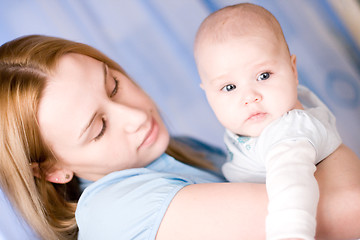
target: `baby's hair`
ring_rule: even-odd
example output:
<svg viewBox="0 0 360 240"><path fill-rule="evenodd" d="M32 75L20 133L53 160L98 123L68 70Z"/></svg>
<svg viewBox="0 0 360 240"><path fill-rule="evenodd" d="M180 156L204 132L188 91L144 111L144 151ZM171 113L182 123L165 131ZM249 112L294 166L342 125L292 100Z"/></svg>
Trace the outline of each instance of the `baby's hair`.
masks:
<svg viewBox="0 0 360 240"><path fill-rule="evenodd" d="M272 34L278 41L282 42L287 49L289 51L281 26L277 20L269 11L262 7L254 4L246 3L242 3L234 5L228 6L214 12L207 17L202 23L197 32L194 46L195 54L202 41L208 41L216 43L228 40L229 37L234 37L257 33L259 31L267 30L269 34Z"/></svg>

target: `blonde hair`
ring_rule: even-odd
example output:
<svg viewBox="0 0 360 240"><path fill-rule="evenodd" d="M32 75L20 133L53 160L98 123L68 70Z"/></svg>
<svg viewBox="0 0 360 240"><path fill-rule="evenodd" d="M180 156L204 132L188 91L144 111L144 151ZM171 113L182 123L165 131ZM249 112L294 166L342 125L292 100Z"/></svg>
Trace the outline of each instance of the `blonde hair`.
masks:
<svg viewBox="0 0 360 240"><path fill-rule="evenodd" d="M75 218L76 203L79 197L78 186L75 177L73 183L63 187L45 180L46 171L56 159L51 150L43 140L41 136L37 119L38 107L42 92L46 85L47 78L55 69L59 58L68 53L76 53L88 56L105 63L111 68L126 74L119 65L99 51L87 45L59 38L39 35L32 35L19 38L4 44L0 48L0 126L1 130L0 137L1 141L0 148L0 185L13 204L20 212L24 218L40 237L44 239L76 239L78 230ZM171 140L166 152L182 161L199 167L212 168L203 155ZM31 165L35 163L39 166L41 177L34 177Z"/></svg>

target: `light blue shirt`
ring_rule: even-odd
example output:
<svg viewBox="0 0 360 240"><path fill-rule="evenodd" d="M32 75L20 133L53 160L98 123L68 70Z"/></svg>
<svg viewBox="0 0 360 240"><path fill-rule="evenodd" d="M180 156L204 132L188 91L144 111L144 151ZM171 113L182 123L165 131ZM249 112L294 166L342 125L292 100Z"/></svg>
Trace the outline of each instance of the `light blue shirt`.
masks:
<svg viewBox="0 0 360 240"><path fill-rule="evenodd" d="M79 239L152 239L154 240L163 217L171 201L179 190L186 186L191 184L215 182L223 182L226 180L219 174L202 170L184 164L174 159L166 154L164 154L145 168L130 169L112 173L93 183L82 181L82 186L86 188L80 198L76 213L76 218L79 228ZM207 157L211 160L218 166L222 164L225 159L225 155L220 151L202 144L200 142L192 141L197 149L201 148L207 150Z"/></svg>

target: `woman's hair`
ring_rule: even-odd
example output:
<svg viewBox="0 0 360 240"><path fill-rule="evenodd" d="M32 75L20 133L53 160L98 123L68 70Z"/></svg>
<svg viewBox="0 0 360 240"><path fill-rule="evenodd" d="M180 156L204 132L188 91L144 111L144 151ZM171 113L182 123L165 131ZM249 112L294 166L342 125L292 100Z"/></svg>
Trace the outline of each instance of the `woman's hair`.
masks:
<svg viewBox="0 0 360 240"><path fill-rule="evenodd" d="M117 70L126 75L124 71L119 65L99 51L87 45L59 38L39 35L32 35L19 38L3 44L0 48L0 126L1 130L0 137L1 141L0 148L0 185L13 204L39 236L44 239L76 239L78 230L75 218L76 203L79 196L79 186L76 178L68 184L64 185L54 184L45 180L46 172L56 160L50 148L44 141L40 133L37 117L39 103L43 90L46 86L48 77L55 71L59 58L68 53L76 53L88 56L103 62L113 69ZM167 152L182 161L197 166L208 168L210 167L202 155L190 150L172 140L169 145ZM40 177L34 177L32 168L38 165L40 172Z"/></svg>

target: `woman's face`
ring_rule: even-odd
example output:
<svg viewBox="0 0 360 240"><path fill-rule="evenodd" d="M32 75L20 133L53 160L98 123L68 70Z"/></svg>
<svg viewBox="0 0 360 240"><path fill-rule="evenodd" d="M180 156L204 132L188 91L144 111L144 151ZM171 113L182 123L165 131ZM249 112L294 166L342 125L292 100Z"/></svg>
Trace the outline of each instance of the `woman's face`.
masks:
<svg viewBox="0 0 360 240"><path fill-rule="evenodd" d="M110 69L103 63L92 58L78 54L67 54L60 59L56 72L49 79L40 102L38 116L41 133L59 160L54 168L58 170L70 171L79 177L94 181L111 172L131 168L144 167L163 153L167 147L169 140L169 135L153 101L136 85L127 77L120 72Z"/></svg>

